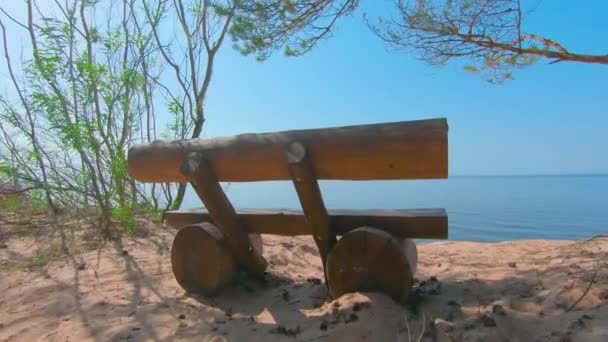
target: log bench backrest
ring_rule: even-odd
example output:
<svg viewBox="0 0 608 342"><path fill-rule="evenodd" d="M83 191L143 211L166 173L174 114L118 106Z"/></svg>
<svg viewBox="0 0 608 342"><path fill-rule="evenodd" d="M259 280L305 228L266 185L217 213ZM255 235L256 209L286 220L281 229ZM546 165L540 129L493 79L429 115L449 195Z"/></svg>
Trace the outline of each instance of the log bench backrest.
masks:
<svg viewBox="0 0 608 342"><path fill-rule="evenodd" d="M296 141L305 146L310 156L316 178L340 180L379 180L448 178L448 127L446 118L318 129L298 130L258 134L243 134L232 137L184 140L160 140L131 147L128 154L129 171L137 180L145 182L188 182L187 178L179 171L190 152L200 152L210 163L219 181L232 182L281 180L292 180L285 158L285 150L289 144Z"/></svg>

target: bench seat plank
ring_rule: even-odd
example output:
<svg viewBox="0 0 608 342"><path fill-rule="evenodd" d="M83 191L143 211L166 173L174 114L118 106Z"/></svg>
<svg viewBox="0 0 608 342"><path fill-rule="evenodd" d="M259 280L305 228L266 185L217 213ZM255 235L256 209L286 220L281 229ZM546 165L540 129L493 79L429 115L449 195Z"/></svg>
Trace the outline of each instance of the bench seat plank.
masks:
<svg viewBox="0 0 608 342"><path fill-rule="evenodd" d="M444 209L408 209L406 210L328 210L331 220L332 227L336 235L342 235L354 229L364 226L372 226L388 232L398 237L409 238L448 239L448 218ZM304 235L312 235L312 229L307 223L302 211L285 209L239 209L237 213L247 233L269 234L289 236ZM190 209L188 210L177 210L166 212L163 217L166 222L178 230L190 224L206 221L213 222L206 209Z"/></svg>

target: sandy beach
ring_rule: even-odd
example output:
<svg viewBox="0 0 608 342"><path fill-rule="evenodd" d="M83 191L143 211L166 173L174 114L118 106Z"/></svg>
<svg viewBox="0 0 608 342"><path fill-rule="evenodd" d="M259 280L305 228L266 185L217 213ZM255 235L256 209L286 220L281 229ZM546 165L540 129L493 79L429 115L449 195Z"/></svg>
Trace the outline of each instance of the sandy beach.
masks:
<svg viewBox="0 0 608 342"><path fill-rule="evenodd" d="M536 240L498 243L455 242L451 241L418 244L417 283L407 304L398 304L380 293L354 293L332 300L326 299L327 292L321 281L323 272L312 238L264 236L264 254L271 265L263 282L243 278L217 296L205 298L185 294L173 277L170 260L170 251L174 230L150 219L140 218L136 235L117 241L103 243L93 238L94 233L84 222L65 220L61 226L45 215L22 216L4 212L0 216L0 341L339 341L608 341L608 239L599 237L588 241L554 241Z"/></svg>

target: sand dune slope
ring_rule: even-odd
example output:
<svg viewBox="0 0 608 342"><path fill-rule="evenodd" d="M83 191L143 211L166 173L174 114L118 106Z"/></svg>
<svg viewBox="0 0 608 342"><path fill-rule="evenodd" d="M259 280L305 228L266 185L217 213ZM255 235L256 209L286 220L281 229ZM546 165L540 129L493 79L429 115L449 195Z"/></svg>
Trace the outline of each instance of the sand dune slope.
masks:
<svg viewBox="0 0 608 342"><path fill-rule="evenodd" d="M271 265L264 283L242 279L218 296L207 298L186 295L172 277L169 255L173 231L165 227L146 221L137 236L81 253L55 255L48 263L32 262L60 238L55 234L15 234L18 228L5 218L0 229L0 341L338 341L417 341L421 333L421 341L608 341L608 239L599 238L586 242L550 241L527 241L492 244L465 242L440 242L419 245L418 285L408 305L399 305L381 294L353 293L331 301L325 301L326 291L320 281L322 270L312 239L264 236L264 252ZM588 289L587 293L576 305L571 307Z"/></svg>

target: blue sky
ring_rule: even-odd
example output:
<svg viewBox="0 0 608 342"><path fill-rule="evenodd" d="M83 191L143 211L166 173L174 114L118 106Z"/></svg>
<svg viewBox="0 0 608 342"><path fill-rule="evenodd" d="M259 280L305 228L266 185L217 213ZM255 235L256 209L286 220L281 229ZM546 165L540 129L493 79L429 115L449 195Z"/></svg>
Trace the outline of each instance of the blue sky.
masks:
<svg viewBox="0 0 608 342"><path fill-rule="evenodd" d="M550 65L545 60L527 69L515 71L515 80L501 85L490 85L482 76L472 75L462 69L465 61L453 63L443 68L429 66L407 54L389 50L363 23L362 14L368 12L372 19L378 15L390 16L394 7L393 0L364 0L355 15L341 20L333 37L320 43L312 52L302 57L288 58L278 53L263 63L256 62L253 57L244 57L231 49L229 41L219 52L206 105L207 118L204 136L218 136L242 133L348 125L440 117L447 117L449 125L449 170L451 175L554 174L608 173L608 66L564 62ZM572 51L603 54L608 52L608 0L589 0L577 2L562 0L523 0L526 8L536 7L524 23L524 30L544 35L560 42ZM24 14L21 2L8 2L1 4L14 13ZM20 36L11 34L9 41L15 54L23 45ZM41 6L49 5L44 1L38 1Z"/></svg>
<svg viewBox="0 0 608 342"><path fill-rule="evenodd" d="M391 14L392 1L365 1L355 15L340 22L338 31L309 54L299 58L285 58L279 52L263 64L241 56L226 46L219 54L206 106L208 117L204 134L208 136L230 135L246 132L259 132L441 117L447 117L450 126L449 137L450 175L591 173L608 173L608 66L561 63L550 65L543 61L525 70L516 71L515 80L501 85L491 85L481 76L472 75L462 70L462 63L454 63L444 68L432 67L403 53L391 51L364 26L361 17L364 12ZM538 9L528 17L524 27L527 31L545 35L559 41L573 52L608 53L608 1L599 0L579 2L551 0L530 2Z"/></svg>

